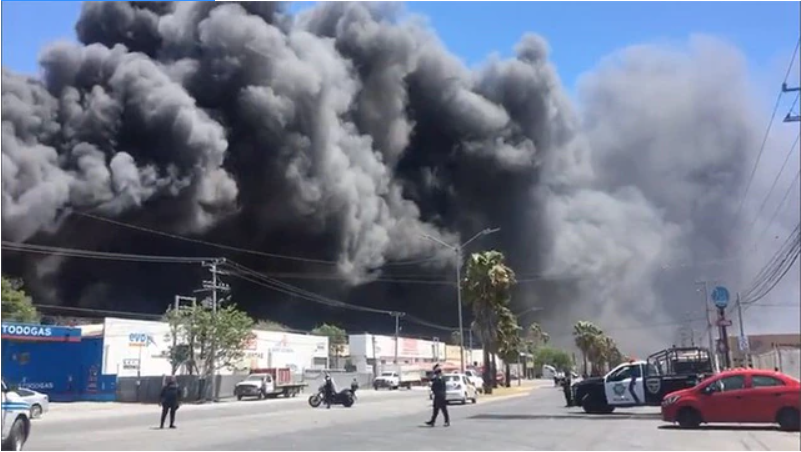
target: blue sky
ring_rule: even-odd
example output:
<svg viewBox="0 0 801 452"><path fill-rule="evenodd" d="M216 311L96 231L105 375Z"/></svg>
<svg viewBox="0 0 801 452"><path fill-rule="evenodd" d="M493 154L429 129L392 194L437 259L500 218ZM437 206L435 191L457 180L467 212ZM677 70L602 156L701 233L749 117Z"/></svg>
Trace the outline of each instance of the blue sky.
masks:
<svg viewBox="0 0 801 452"><path fill-rule="evenodd" d="M405 5L409 12L425 16L449 49L470 65L478 64L493 52L508 57L521 35L528 31L539 33L549 41L552 49L552 57L567 87L572 90L577 79L584 72L590 70L605 56L628 45L669 40L681 42L694 33L712 34L731 42L744 52L754 72L773 72L785 67L796 42L801 27L798 2L524 2L410 2ZM48 42L59 39L74 39L73 27L80 10L80 2L36 2L2 1L2 66L28 73L37 73L37 53ZM308 7L310 1L292 5L292 11Z"/></svg>

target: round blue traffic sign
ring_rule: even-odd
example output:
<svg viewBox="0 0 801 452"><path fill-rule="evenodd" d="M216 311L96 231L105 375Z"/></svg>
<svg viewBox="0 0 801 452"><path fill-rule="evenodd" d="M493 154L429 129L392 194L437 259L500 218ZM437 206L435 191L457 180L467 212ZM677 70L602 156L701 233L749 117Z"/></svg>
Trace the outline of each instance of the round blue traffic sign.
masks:
<svg viewBox="0 0 801 452"><path fill-rule="evenodd" d="M729 292L726 288L721 286L716 286L711 294L711 298L717 308L723 309L727 307L729 302L730 297Z"/></svg>

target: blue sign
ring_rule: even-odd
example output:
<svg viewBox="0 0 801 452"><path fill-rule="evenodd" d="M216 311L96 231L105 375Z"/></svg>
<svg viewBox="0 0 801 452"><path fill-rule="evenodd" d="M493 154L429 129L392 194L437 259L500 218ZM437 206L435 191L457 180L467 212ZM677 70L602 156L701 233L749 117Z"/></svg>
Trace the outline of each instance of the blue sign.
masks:
<svg viewBox="0 0 801 452"><path fill-rule="evenodd" d="M79 342L81 339L81 332L80 328L63 327L48 325L27 324L15 323L2 323L2 338L5 339L35 341L49 341L58 342L62 341L73 342Z"/></svg>
<svg viewBox="0 0 801 452"><path fill-rule="evenodd" d="M729 291L724 287L718 286L714 288L711 294L711 298L717 308L721 309L725 309L728 305L730 297Z"/></svg>

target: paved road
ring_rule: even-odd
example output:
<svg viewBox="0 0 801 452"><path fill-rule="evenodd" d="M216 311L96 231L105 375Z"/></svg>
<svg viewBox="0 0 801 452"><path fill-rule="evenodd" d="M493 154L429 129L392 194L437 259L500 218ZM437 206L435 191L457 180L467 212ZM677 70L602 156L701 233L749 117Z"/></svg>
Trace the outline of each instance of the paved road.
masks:
<svg viewBox="0 0 801 452"><path fill-rule="evenodd" d="M179 413L178 430L156 430L157 412L136 414L70 421L62 417L44 418L34 424L34 433L26 448L32 450L306 450L527 450L535 449L578 450L799 450L799 434L781 432L771 428L715 428L687 431L670 428L659 421L656 409L634 409L607 416L588 416L575 409L562 408L560 393L549 386L521 396L479 400L477 405L451 407L452 426L431 428L422 426L430 411L426 393L421 391L372 393L367 391L353 408L312 409L301 399L235 403L214 407L190 407Z"/></svg>

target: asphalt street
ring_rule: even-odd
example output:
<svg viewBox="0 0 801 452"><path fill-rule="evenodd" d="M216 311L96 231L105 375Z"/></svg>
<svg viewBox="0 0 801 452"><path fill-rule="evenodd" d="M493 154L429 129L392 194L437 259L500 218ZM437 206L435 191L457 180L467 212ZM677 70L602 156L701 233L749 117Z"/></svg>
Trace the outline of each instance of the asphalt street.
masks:
<svg viewBox="0 0 801 452"><path fill-rule="evenodd" d="M799 450L799 434L778 431L775 427L710 427L692 431L679 430L660 422L656 408L631 409L610 415L598 416L585 415L578 409L564 409L560 392L547 386L509 396L480 399L477 405L451 406L451 427L443 428L441 418L434 429L423 425L430 415L430 403L425 391L365 391L352 409L339 407L311 409L304 398L247 402L235 402L212 406L192 406L179 409L178 430L157 430L158 407L122 414L72 417L63 412L35 421L26 450L433 450Z"/></svg>

